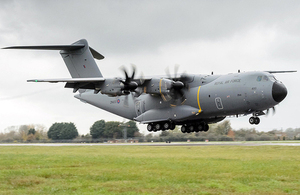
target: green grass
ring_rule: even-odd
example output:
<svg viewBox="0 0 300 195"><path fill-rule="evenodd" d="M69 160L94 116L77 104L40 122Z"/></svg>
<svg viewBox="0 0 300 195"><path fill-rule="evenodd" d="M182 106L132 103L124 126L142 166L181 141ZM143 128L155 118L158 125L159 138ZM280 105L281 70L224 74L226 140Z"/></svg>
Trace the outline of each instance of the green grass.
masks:
<svg viewBox="0 0 300 195"><path fill-rule="evenodd" d="M52 147L28 146L1 146L0 151L0 194L300 194L300 156L299 147L287 146L158 146L74 146Z"/></svg>

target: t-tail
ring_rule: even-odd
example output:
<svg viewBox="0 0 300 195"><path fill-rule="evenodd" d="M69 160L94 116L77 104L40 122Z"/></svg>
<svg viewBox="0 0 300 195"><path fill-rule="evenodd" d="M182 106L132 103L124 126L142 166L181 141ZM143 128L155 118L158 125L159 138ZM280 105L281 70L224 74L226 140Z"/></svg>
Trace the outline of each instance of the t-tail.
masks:
<svg viewBox="0 0 300 195"><path fill-rule="evenodd" d="M99 53L89 46L87 40L82 39L70 45L62 45L28 46L15 46L3 48L4 49L25 49L48 50L60 50L60 53L73 79L74 78L101 78L103 77L94 59L94 58L100 60L105 57Z"/></svg>

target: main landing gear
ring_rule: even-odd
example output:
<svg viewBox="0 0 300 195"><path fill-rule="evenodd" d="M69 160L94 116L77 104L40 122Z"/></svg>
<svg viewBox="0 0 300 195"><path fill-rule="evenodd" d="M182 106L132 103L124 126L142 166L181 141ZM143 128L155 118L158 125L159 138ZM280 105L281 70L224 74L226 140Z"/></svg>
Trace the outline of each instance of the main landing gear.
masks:
<svg viewBox="0 0 300 195"><path fill-rule="evenodd" d="M164 131L165 130L171 129L169 130L174 130L176 125L172 122L166 121L167 122L153 123L149 123L147 126L147 130L150 131L154 131L154 132L162 130Z"/></svg>
<svg viewBox="0 0 300 195"><path fill-rule="evenodd" d="M207 123L205 122L201 122L199 123L195 123L183 124L181 128L182 133L189 133L194 132L205 131L205 132L209 130L209 127ZM168 121L164 122L154 123L149 123L147 126L147 130L151 132L156 132L162 130L162 131L170 129L170 130L174 130L176 125L172 122Z"/></svg>
<svg viewBox="0 0 300 195"><path fill-rule="evenodd" d="M207 123L203 122L199 123L191 124L186 124L182 125L181 129L182 133L189 133L194 132L205 131L205 132L209 130L209 127Z"/></svg>
<svg viewBox="0 0 300 195"><path fill-rule="evenodd" d="M249 118L249 123L253 125L253 124L258 125L260 123L260 119L257 117L252 116L252 117Z"/></svg>

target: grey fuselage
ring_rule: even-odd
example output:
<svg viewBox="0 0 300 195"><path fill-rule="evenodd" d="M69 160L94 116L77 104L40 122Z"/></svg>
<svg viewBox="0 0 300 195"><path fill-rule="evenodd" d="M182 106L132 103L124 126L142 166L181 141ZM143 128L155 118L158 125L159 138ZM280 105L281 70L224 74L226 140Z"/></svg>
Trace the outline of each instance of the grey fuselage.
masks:
<svg viewBox="0 0 300 195"><path fill-rule="evenodd" d="M188 122L203 121L210 123L221 121L227 116L234 115L245 115L253 113L259 115L264 111L275 106L285 98L287 91L284 85L279 81L277 81L273 75L267 72L246 72L244 73L236 73L224 75L188 75L188 89L184 89L185 99L184 101L172 99L167 101L160 95L146 94L144 93L137 97L134 96L135 91L126 96L122 96L110 97L101 93L95 94L93 90L83 90L74 96L82 101L120 116L129 119L144 123L148 123L164 121L171 121L176 124L180 125Z"/></svg>

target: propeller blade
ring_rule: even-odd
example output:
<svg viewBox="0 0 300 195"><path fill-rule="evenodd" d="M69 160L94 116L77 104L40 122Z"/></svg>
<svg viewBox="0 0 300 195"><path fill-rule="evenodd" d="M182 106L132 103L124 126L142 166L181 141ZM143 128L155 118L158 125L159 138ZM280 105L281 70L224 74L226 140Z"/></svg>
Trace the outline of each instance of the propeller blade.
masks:
<svg viewBox="0 0 300 195"><path fill-rule="evenodd" d="M170 72L169 67L168 66L165 70L166 74L170 80L172 78Z"/></svg>
<svg viewBox="0 0 300 195"><path fill-rule="evenodd" d="M126 70L125 66L121 66L123 67L120 67L121 71L123 71L125 75L125 81L123 82L128 83L129 77L127 72L127 68Z"/></svg>
<svg viewBox="0 0 300 195"><path fill-rule="evenodd" d="M174 68L175 76L175 80L177 78L177 74L179 69L179 65L177 63Z"/></svg>
<svg viewBox="0 0 300 195"><path fill-rule="evenodd" d="M145 81L143 71L141 74L140 80L140 84L143 85Z"/></svg>
<svg viewBox="0 0 300 195"><path fill-rule="evenodd" d="M124 91L128 90L126 91L134 91L139 85L134 80L133 82L136 70L135 65L132 65L133 73L132 71L132 76L130 77L129 78L128 73L125 67L121 67L121 71L122 69L125 75L125 81L123 80L119 80L120 82L124 84L124 88L123 89Z"/></svg>
<svg viewBox="0 0 300 195"><path fill-rule="evenodd" d="M276 111L275 107L272 107L272 113L273 111L272 115L273 115L277 112ZM267 117L270 113L270 109L269 107L266 111L266 112Z"/></svg>
<svg viewBox="0 0 300 195"><path fill-rule="evenodd" d="M136 66L134 64L130 64L132 65L133 72L131 78L132 79L134 79L135 74L136 70Z"/></svg>

